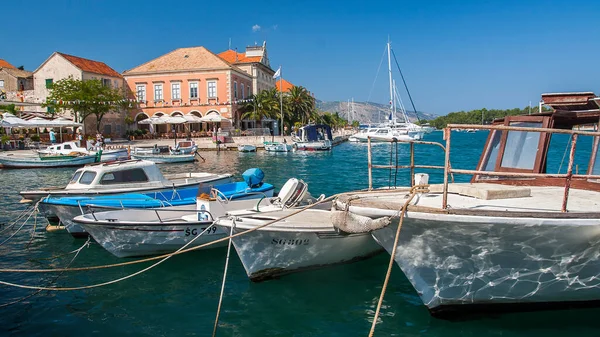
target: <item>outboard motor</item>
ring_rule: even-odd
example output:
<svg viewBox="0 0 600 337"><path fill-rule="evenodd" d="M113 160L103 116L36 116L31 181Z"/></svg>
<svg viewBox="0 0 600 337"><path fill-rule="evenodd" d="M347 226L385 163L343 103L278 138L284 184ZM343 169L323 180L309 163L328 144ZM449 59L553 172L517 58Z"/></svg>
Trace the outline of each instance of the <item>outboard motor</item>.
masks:
<svg viewBox="0 0 600 337"><path fill-rule="evenodd" d="M260 187L263 183L264 175L264 173L261 169L257 168L250 168L243 173L242 176L247 185L251 188L255 188Z"/></svg>

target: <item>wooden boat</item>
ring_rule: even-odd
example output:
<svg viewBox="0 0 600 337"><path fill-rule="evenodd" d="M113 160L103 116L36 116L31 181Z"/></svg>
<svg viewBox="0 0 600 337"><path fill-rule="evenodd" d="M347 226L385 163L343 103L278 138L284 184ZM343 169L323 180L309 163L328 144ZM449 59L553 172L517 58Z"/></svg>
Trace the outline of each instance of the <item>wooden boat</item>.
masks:
<svg viewBox="0 0 600 337"><path fill-rule="evenodd" d="M408 188L388 191L350 192L340 197L334 204L338 211L334 225L341 230L361 232L353 223L367 224L373 221L388 220L389 225L368 227L376 241L389 252L432 314L446 317L467 312L500 311L515 311L567 307L600 303L599 261L600 241L600 156L599 151L600 133L572 130L575 125L599 123L600 111L596 102L600 100L591 93L543 94L543 102L555 111L525 116L510 116L494 121L491 126L451 125L445 130L447 159L444 168L444 183L430 186L410 200ZM450 166L451 129L490 129L487 141L476 170L455 169ZM565 173L551 173L547 171L547 162L560 162L564 150L550 151L550 138L559 134L570 135L570 155ZM587 172L575 173L575 150L578 138L588 137L591 156L586 158ZM472 174L471 183L448 183L450 174ZM409 201L395 246L400 220L399 211Z"/></svg>
<svg viewBox="0 0 600 337"><path fill-rule="evenodd" d="M66 142L49 146L46 149L37 151L42 160L53 160L59 157L56 156L65 156L88 155L96 155L100 157L100 161L104 162L129 159L129 154L126 148L110 150L106 150L92 151L78 146L76 142L69 141L71 142Z"/></svg>
<svg viewBox="0 0 600 337"><path fill-rule="evenodd" d="M135 159L151 161L155 163L181 163L194 162L196 154L139 154L131 154L131 158Z"/></svg>
<svg viewBox="0 0 600 337"><path fill-rule="evenodd" d="M2 168L46 168L69 167L73 167L82 166L87 164L94 163L97 159L96 155L70 156L60 156L56 158L46 158L42 159L38 156L19 156L11 154L7 154L3 155L0 155L0 164Z"/></svg>

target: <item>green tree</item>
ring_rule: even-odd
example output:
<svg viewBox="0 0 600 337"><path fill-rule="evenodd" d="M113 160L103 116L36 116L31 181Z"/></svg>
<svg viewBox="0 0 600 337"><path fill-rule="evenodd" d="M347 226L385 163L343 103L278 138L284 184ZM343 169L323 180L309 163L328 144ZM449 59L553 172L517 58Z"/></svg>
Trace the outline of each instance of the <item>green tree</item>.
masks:
<svg viewBox="0 0 600 337"><path fill-rule="evenodd" d="M262 128L262 119L267 118L276 118L280 109L279 104L278 95L275 89L263 90L256 95L251 95L249 98L250 101L243 107L244 111L242 115L242 119L246 119L255 120Z"/></svg>
<svg viewBox="0 0 600 337"><path fill-rule="evenodd" d="M70 110L75 113L75 121L79 122L84 120L91 115L95 116L97 131L99 132L101 121L106 113L119 111L121 109L127 109L131 107L130 102L126 99L126 95L124 90L103 85L101 81L97 79L85 80L77 80L70 77L58 81L53 84L44 106L49 108L48 114L53 115Z"/></svg>
<svg viewBox="0 0 600 337"><path fill-rule="evenodd" d="M317 118L315 115L315 101L306 88L299 86L293 86L285 96L285 109L289 118L290 122L300 121L304 124L312 118L313 119Z"/></svg>

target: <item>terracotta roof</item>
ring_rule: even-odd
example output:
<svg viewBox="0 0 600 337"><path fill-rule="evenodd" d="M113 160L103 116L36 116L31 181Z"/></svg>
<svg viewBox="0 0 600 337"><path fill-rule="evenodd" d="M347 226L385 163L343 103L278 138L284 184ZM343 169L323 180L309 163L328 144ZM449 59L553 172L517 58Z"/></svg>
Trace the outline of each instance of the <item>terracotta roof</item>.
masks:
<svg viewBox="0 0 600 337"><path fill-rule="evenodd" d="M15 67L6 61L2 59L0 59L0 67L5 68L10 68L14 69L17 67Z"/></svg>
<svg viewBox="0 0 600 337"><path fill-rule="evenodd" d="M218 54L219 57L232 64L243 63L260 63L261 61L261 57L259 56L248 57L247 58L245 53L238 53L235 51L230 49L230 50L225 51Z"/></svg>
<svg viewBox="0 0 600 337"><path fill-rule="evenodd" d="M125 76L138 73L178 71L182 70L203 69L228 68L233 68L240 71L239 68L235 67L204 47L192 47L188 48L180 48L159 57L129 70L124 72Z"/></svg>
<svg viewBox="0 0 600 337"><path fill-rule="evenodd" d="M114 77L122 77L122 75L117 72L113 69L104 63L70 55L58 52L57 53L65 58L74 65L83 71L98 74Z"/></svg>
<svg viewBox="0 0 600 337"><path fill-rule="evenodd" d="M32 77L33 75L33 73L28 71L18 69L10 68L4 68L5 71L9 74L15 77L25 78Z"/></svg>
<svg viewBox="0 0 600 337"><path fill-rule="evenodd" d="M281 91L286 92L291 90L291 89L294 85L288 81L284 79L280 80L282 81L278 80L276 81L276 85L277 91ZM282 89L283 87L283 91Z"/></svg>

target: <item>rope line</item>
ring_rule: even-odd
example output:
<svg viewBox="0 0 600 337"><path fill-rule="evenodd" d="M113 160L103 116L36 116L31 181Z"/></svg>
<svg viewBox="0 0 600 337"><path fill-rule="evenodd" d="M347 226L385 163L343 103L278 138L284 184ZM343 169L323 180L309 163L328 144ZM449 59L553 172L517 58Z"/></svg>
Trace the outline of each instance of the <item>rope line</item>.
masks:
<svg viewBox="0 0 600 337"><path fill-rule="evenodd" d="M389 280L393 266L395 256L399 239L400 230L401 230L405 214L408 206L417 193L421 192L423 185L418 185L411 188L410 195L406 202L404 204L400 211L399 218L398 228L396 232L394 243L392 250L390 254L390 259L387 271L378 302L373 321L370 332L369 333L369 337L373 336L382 304Z"/></svg>
<svg viewBox="0 0 600 337"><path fill-rule="evenodd" d="M212 337L216 336L219 319L222 303L223 296L224 292L227 273L232 241L231 237L232 237L235 226L235 217L232 217L232 225L230 229L230 238L228 242L228 245L226 259L222 284L221 289L218 306L216 316Z"/></svg>

